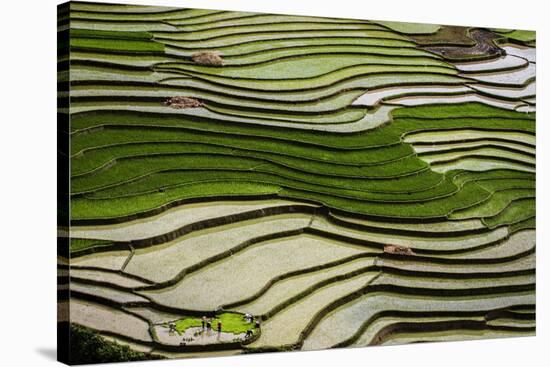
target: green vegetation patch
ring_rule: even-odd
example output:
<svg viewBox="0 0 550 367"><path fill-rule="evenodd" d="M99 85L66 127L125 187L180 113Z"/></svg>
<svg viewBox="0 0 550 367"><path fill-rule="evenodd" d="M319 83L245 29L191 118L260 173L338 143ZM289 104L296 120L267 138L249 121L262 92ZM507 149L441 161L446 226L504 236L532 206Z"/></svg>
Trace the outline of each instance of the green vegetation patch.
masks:
<svg viewBox="0 0 550 367"><path fill-rule="evenodd" d="M167 115L122 111L118 112L104 111L95 112L72 114L71 126L73 130L81 130L98 126L108 125L123 126L140 125L160 130L159 127L167 127L191 129L203 134L209 133L213 135L208 136L210 143L214 135L218 135L222 138L221 131L228 135L234 135L239 137L240 144L244 144L250 139L263 138L264 144L268 147L273 144L279 144L283 141L304 143L326 147L347 149L400 143L400 138L387 128L377 129L373 131L339 135L337 140L332 135L324 132L301 129L292 130L274 127L248 124L230 123L219 120L214 120L195 118L185 116ZM97 143L90 143L90 139L97 139L93 137L97 132L91 134L85 134L86 138L80 138L80 135L74 134L71 143L72 155L87 147L96 146L134 140L129 132L122 132L130 137L121 140L100 138ZM156 131L150 129L151 135L141 136L141 141L147 140L152 142L160 140L155 138Z"/></svg>
<svg viewBox="0 0 550 367"><path fill-rule="evenodd" d="M522 120L526 119L531 120L535 120L535 114L528 114L512 111L490 106L476 102L465 103L444 105L427 105L402 108L396 110L392 113L395 118L406 117L429 119L450 118L464 117L471 118L483 118L487 117L506 118Z"/></svg>
<svg viewBox="0 0 550 367"><path fill-rule="evenodd" d="M244 318L242 314L226 312L218 315L210 320L212 328L216 329L218 321L221 321L222 325L222 331L227 333L240 334L245 333L249 330L254 330L254 323L247 322ZM185 332L188 328L195 327L202 327L202 319L198 317L187 317L182 319L175 321L176 331L181 334Z"/></svg>
<svg viewBox="0 0 550 367"><path fill-rule="evenodd" d="M497 169L493 170L476 172L462 172L454 178L454 182L460 185L468 181L478 181L478 184L482 185L486 188L488 184L495 182L495 179L518 180L535 180L535 175L531 173L515 171L516 170ZM490 188L492 192L498 188L493 186ZM500 183L503 181L496 181ZM485 182L489 181L490 183Z"/></svg>
<svg viewBox="0 0 550 367"><path fill-rule="evenodd" d="M108 246L112 244L112 241L104 240L92 239L76 238L70 237L70 253L83 250L91 248Z"/></svg>
<svg viewBox="0 0 550 367"><path fill-rule="evenodd" d="M500 178L471 173L471 180L486 180L485 186L468 183L458 175L456 184L461 188L456 194L450 180L437 185L437 176L427 176L423 173L424 162L411 155L411 145L401 143L401 136L414 131L448 131L472 128L498 132L507 130L535 132L534 120L521 114L475 103L465 103L458 105L425 106L404 108L394 111L394 121L381 128L363 132L342 134L336 140L331 133L286 129L155 114L100 112L76 114L73 119L73 128L86 128L107 122L120 127L109 127L86 134L74 133L72 141L73 153L84 151L73 159L76 172L86 172L119 157L129 157L97 173L75 178L73 192L98 189L107 185L119 185L85 198L74 198L74 215L82 218L118 216L145 211L181 199L208 196L241 195L241 190L254 195L276 194L282 197L316 201L338 209L371 215L398 217L442 217L453 211L474 205L488 199L493 191L499 190L498 183L492 184L487 180ZM520 187L532 190L532 176L518 173L506 177L519 179L507 188ZM365 179L363 184L349 177L395 177L406 174L406 179L384 180ZM188 152L192 155L154 156L159 153ZM491 203L490 207L505 205L506 200L497 200L499 204ZM357 149L359 144L373 149ZM392 200L386 196L393 194L397 196ZM92 163L81 166L89 158ZM419 190L427 190L423 193L414 193ZM142 157L130 158L141 153Z"/></svg>
<svg viewBox="0 0 550 367"><path fill-rule="evenodd" d="M435 177L440 178L439 174L434 173L428 174L429 170L422 170L428 166L418 159L409 151L404 150L402 157L396 153L396 159L388 159L392 163L383 161L355 165L339 164L328 161L324 161L284 154L288 152L283 151L279 154L256 150L240 149L215 143L207 144L197 143L192 139L187 139L182 137L181 141L175 142L171 141L141 142L124 142L117 144L89 148L82 153L73 157L71 168L72 177L90 173L98 169L108 168L108 164L116 163L136 157L143 157L150 155L187 154L191 153L202 154L218 154L228 156L247 157L278 165L307 173L326 176L364 178L396 176L400 174L408 176L399 178L408 180L412 172L422 176L422 180L434 181ZM373 154L383 153L373 149L365 152ZM394 182L394 185L399 185L399 182ZM383 163L384 167L380 167Z"/></svg>
<svg viewBox="0 0 550 367"><path fill-rule="evenodd" d="M182 128L181 135L187 137L195 135L186 129L191 129L203 134L210 133L201 138L212 142L219 139L227 141L238 139L240 146L253 149L249 142L261 138L257 143L265 147L279 145L278 152L285 152L302 157L311 155L300 154L296 151L289 151L291 145L285 144L284 149L281 140L289 142L297 142L334 148L347 149L388 146L400 144L402 135L411 132L421 131L461 129L514 130L535 131L534 119L525 119L525 114L513 113L514 119L498 118L485 118L481 119L469 118L467 114L462 114L460 118L444 111L453 106L438 106L438 113L449 118L431 118L434 109L426 108L421 115L412 114L404 109L393 110L393 115L411 115L411 117L396 117L392 123L377 129L353 133L339 134L337 139L330 133L300 129L293 130L267 126L233 123L216 120L169 115L123 111L97 111L72 115L71 126L74 130L100 126L107 124L125 126L137 125L151 127L146 136L141 132L135 133L127 131L113 132L94 132L93 134L73 135L71 148L72 154L89 147L133 141L148 141L177 140L175 131L166 132L160 131L159 127ZM469 110L479 115L476 111L477 106L484 109L483 105L474 103L460 105L465 111ZM345 163L344 156L341 152L335 162ZM312 152L314 148L310 146L304 152ZM377 160L389 159L377 155ZM97 134L107 134L103 137L96 137ZM495 108L497 116L500 110ZM324 161L331 160L325 157ZM113 136L107 139L107 135ZM410 153L410 147L406 147Z"/></svg>
<svg viewBox="0 0 550 367"><path fill-rule="evenodd" d="M395 217L445 217L451 210L471 206L486 199L491 193L475 184L465 184L463 188L451 196L424 202L399 203L391 202L371 202L288 188L282 190L280 186L263 183L227 181L188 184L167 189L161 192L107 199L96 199L81 197L71 200L73 217L77 219L92 218L103 218L123 216L150 210L169 203L175 200L202 197L253 195L257 196L278 194L280 197L314 201L340 210L368 215Z"/></svg>
<svg viewBox="0 0 550 367"><path fill-rule="evenodd" d="M381 144L371 148L359 149L349 149L341 151L302 144L293 144L279 140L266 140L258 138L211 132L212 133L190 131L185 128L179 130L163 129L159 126L155 129L146 127L140 128L139 126L131 129L106 128L91 134L79 134L72 137L72 154L77 154L83 150L126 142L148 142L152 143L165 141L174 143L179 141L200 143L205 142L215 145L247 150L265 152L288 155L323 162L329 162L346 165L370 165L400 159L412 154L413 152L410 146L403 144L393 144L386 147Z"/></svg>
<svg viewBox="0 0 550 367"><path fill-rule="evenodd" d="M313 176L307 181L307 176L303 178L297 177L293 179L282 176L277 173L271 173L262 170L244 171L212 170L201 171L183 170L178 172L154 173L134 181L120 184L111 188L94 192L87 196L93 198L103 198L133 195L157 191L176 186L200 182L227 181L241 181L265 183L314 192L325 193L331 195L373 201L402 202L430 200L438 197L452 195L458 188L449 180L444 180L427 189L420 180L414 183L415 187L408 187L409 191L399 192L392 191L392 181L383 182L378 186L379 191L365 190L371 185L362 183L367 180L360 179L355 182L335 179L317 180ZM382 191L386 186L389 191ZM417 191L419 186L422 191Z"/></svg>
<svg viewBox="0 0 550 367"><path fill-rule="evenodd" d="M525 43L533 42L536 41L536 32L534 31L522 30L514 30L512 31L501 32L495 31L498 33L502 34L509 39L519 41Z"/></svg>
<svg viewBox="0 0 550 367"><path fill-rule="evenodd" d="M75 29L71 31L70 46L77 48L99 50L125 52L164 52L164 45L156 42L152 40L152 34L145 32L109 31L85 29Z"/></svg>
<svg viewBox="0 0 550 367"><path fill-rule="evenodd" d="M71 199L71 214L73 219L110 218L135 214L154 209L178 200L224 196L232 196L236 197L243 196L255 195L259 197L277 194L280 190L279 186L265 184L244 182L214 182L210 183L200 183L177 187L175 189L157 193L134 196L130 198L108 199L97 199L75 198Z"/></svg>
<svg viewBox="0 0 550 367"><path fill-rule="evenodd" d="M71 29L71 37L82 38L116 39L137 40L151 40L153 36L148 32L139 32L117 31L112 31L89 29Z"/></svg>
<svg viewBox="0 0 550 367"><path fill-rule="evenodd" d="M533 217L527 219L513 224L510 227L510 232L512 233L523 230L530 229L535 229L536 227L536 219L533 215Z"/></svg>
<svg viewBox="0 0 550 367"><path fill-rule="evenodd" d="M164 47L162 44L151 41L116 39L107 39L85 38L77 38L75 37L70 40L70 47L92 49L137 52L164 52Z"/></svg>
<svg viewBox="0 0 550 367"><path fill-rule="evenodd" d="M488 218L484 218L484 222L490 229L502 225L511 225L525 221L535 216L536 204L533 192L533 197L529 198L523 198L513 201L503 210L495 216Z"/></svg>
<svg viewBox="0 0 550 367"><path fill-rule="evenodd" d="M458 219L485 217L496 217L507 209L514 201L526 198L531 198L535 196L535 190L531 188L521 188L517 189L505 189L492 193L488 200L479 205L460 211L453 213L449 218ZM496 224L499 219L488 220Z"/></svg>

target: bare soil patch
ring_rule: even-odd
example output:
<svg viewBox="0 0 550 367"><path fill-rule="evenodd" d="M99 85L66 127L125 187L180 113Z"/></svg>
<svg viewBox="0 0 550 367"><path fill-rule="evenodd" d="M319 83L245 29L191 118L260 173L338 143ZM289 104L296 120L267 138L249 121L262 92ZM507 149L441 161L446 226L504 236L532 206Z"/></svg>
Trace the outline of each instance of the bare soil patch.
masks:
<svg viewBox="0 0 550 367"><path fill-rule="evenodd" d="M203 102L195 98L183 96L177 96L166 99L163 103L165 105L177 109L182 109L202 107L204 104Z"/></svg>
<svg viewBox="0 0 550 367"><path fill-rule="evenodd" d="M424 49L440 55L447 59L454 60L458 60L495 57L501 56L505 54L503 50L495 44L494 40L503 37L494 33L484 29L472 29L469 34L471 38L476 44L472 46L458 46L453 43L449 45L433 46L423 47Z"/></svg>
<svg viewBox="0 0 550 367"><path fill-rule="evenodd" d="M415 254L411 248L405 246L395 245L388 245L384 246L384 252L387 253L401 255L413 256Z"/></svg>
<svg viewBox="0 0 550 367"><path fill-rule="evenodd" d="M215 66L222 66L223 64L223 60L219 55L218 53L211 51L204 51L202 52L198 52L193 54L191 57L194 63L202 65Z"/></svg>

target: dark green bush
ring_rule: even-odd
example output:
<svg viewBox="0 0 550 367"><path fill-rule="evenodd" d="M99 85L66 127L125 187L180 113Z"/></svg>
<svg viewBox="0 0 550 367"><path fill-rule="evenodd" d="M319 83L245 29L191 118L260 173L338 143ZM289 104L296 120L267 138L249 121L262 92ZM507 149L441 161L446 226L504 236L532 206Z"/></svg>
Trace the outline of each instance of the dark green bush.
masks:
<svg viewBox="0 0 550 367"><path fill-rule="evenodd" d="M151 355L141 352L134 351L127 346L124 346L117 343L108 341L97 333L87 328L75 324L71 324L70 329L71 336L70 343L70 364L82 364L101 363L116 362L137 361L163 359L163 356Z"/></svg>

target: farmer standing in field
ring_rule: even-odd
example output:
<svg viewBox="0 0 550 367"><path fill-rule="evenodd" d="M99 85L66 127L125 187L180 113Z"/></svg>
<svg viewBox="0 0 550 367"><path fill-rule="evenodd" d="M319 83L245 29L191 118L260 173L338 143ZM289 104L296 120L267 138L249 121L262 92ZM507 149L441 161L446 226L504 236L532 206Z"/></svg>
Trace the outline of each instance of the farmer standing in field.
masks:
<svg viewBox="0 0 550 367"><path fill-rule="evenodd" d="M201 323L203 331L205 329L206 321L206 316L203 316L202 319Z"/></svg>
<svg viewBox="0 0 550 367"><path fill-rule="evenodd" d="M222 328L222 324L221 321L218 321L217 325L217 329L218 333L221 333Z"/></svg>

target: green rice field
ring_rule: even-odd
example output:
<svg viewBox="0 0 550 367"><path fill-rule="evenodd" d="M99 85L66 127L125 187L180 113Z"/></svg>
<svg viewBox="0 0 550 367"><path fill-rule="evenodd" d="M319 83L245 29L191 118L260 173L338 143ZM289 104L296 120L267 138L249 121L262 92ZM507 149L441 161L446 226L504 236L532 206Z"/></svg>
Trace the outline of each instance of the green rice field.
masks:
<svg viewBox="0 0 550 367"><path fill-rule="evenodd" d="M171 358L277 351L305 350L535 335L536 111L536 33L530 31L191 9L72 2L58 7L58 129L67 143L63 153L70 164L69 206L57 214L67 218L67 226L60 229L59 277L69 275L68 285L60 286L59 295L71 309L68 321L148 355Z"/></svg>

